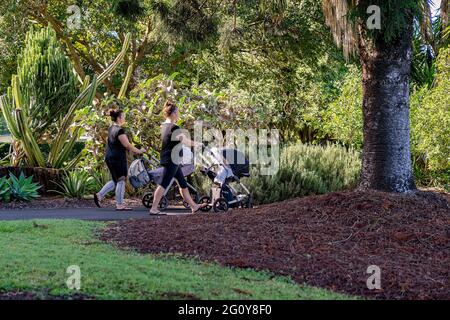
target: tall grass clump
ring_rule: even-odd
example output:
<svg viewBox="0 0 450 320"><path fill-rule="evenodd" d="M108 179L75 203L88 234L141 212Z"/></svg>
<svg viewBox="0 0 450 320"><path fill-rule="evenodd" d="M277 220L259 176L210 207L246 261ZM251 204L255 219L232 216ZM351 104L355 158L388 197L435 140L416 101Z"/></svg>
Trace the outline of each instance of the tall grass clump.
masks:
<svg viewBox="0 0 450 320"><path fill-rule="evenodd" d="M249 186L254 195L255 203L259 204L263 204L276 202L297 197L320 194L352 188L356 186L359 177L360 167L360 157L357 151L339 146L330 144L325 146L311 145L296 143L282 148L280 158L279 170L275 175L269 176L260 175L257 168L253 168L251 177L242 182Z"/></svg>

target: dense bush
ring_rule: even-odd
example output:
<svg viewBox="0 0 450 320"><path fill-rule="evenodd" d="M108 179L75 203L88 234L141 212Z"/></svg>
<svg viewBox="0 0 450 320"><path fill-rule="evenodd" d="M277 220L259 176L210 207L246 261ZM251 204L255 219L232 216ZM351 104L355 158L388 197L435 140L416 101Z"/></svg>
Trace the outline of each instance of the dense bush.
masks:
<svg viewBox="0 0 450 320"><path fill-rule="evenodd" d="M363 125L362 102L362 97L361 72L355 67L351 67L349 72L341 87L341 93L337 99L331 103L327 109L323 113L323 117L324 121L323 126L325 132L332 138L357 149L361 149L363 144Z"/></svg>
<svg viewBox="0 0 450 320"><path fill-rule="evenodd" d="M351 188L356 186L359 176L360 164L360 160L358 152L352 150L348 150L343 147L335 145L320 146L297 143L287 146L281 150L279 171L274 176L263 176L259 174L257 169L253 168L251 177L242 181L252 190L256 204L270 203L307 195L319 194Z"/></svg>
<svg viewBox="0 0 450 320"><path fill-rule="evenodd" d="M433 171L442 170L450 170L450 48L441 51L436 63L437 67L437 72L435 80L435 85L429 90L425 87L414 94L411 103L412 148L413 154L417 157L421 157L425 162L425 168Z"/></svg>

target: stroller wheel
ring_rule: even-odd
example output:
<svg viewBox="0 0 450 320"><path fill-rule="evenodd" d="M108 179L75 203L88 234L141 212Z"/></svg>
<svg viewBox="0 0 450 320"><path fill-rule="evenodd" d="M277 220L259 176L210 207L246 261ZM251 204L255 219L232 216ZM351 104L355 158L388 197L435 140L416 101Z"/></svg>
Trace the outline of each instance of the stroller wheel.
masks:
<svg viewBox="0 0 450 320"><path fill-rule="evenodd" d="M151 192L146 194L145 194L143 198L142 199L142 204L147 208L151 208L153 203L153 193ZM168 208L169 202L167 198L167 197L164 196L161 200L159 205L159 209L164 210Z"/></svg>
<svg viewBox="0 0 450 320"><path fill-rule="evenodd" d="M228 210L228 203L226 199L224 198L219 198L214 202L213 206L214 212L218 213L219 212L227 212Z"/></svg>
<svg viewBox="0 0 450 320"><path fill-rule="evenodd" d="M242 201L241 206L243 208L253 208L253 196L251 193L245 201Z"/></svg>
<svg viewBox="0 0 450 320"><path fill-rule="evenodd" d="M212 208L211 205L209 205L211 202L211 198L209 196L205 196L201 198L200 199L197 203L200 204L209 204L201 209L199 209L203 212L209 212L211 209Z"/></svg>
<svg viewBox="0 0 450 320"><path fill-rule="evenodd" d="M153 193L147 193L147 195L146 193L142 199L142 204L147 208L151 208L153 201Z"/></svg>

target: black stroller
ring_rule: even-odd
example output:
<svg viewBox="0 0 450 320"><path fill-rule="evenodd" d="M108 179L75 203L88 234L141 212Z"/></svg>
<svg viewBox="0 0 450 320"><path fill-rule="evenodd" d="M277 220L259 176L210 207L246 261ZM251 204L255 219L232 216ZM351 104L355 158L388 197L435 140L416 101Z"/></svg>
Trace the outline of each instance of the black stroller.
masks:
<svg viewBox="0 0 450 320"><path fill-rule="evenodd" d="M153 201L153 191L150 187L155 187L162 182L164 168L159 167L159 161L149 154L148 157L144 156L141 157L132 162L129 169L129 178L130 184L136 189L145 188L149 189L142 198L142 204L147 208L151 208ZM158 208L161 210L166 210L169 205L169 200L167 196L175 182L174 178L167 188ZM188 177L193 174L195 170L195 166L191 164L181 165L181 169L185 177ZM197 202L200 200L199 193L192 185L188 183L188 188L194 201ZM183 206L187 209L189 209L189 205L183 200Z"/></svg>
<svg viewBox="0 0 450 320"><path fill-rule="evenodd" d="M211 189L210 196L206 196L201 198L198 203L204 203L209 204L201 210L207 212L212 209L216 212L226 212L230 208L253 208L253 196L246 186L242 183L240 179L246 177L250 177L249 162L243 153L235 149L224 148L220 149L215 148L211 148L205 154L201 156L207 167L202 167L201 172L209 178L214 183ZM240 192L230 184L237 183L244 192Z"/></svg>

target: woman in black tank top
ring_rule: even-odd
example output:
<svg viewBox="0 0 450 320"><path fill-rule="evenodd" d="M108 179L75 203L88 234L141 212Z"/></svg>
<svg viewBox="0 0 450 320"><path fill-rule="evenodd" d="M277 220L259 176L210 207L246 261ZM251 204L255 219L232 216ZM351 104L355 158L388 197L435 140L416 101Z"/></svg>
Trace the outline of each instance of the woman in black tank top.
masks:
<svg viewBox="0 0 450 320"><path fill-rule="evenodd" d="M159 185L154 194L154 198L152 207L150 210L150 215L163 215L158 209L159 203L171 181L175 178L179 186L180 192L183 198L189 205L193 213L195 213L208 204L200 205L194 202L190 194L188 187L180 167L180 161L183 155L182 150L183 145L190 147L198 147L203 145L191 140L184 135L176 124L179 118L178 109L176 105L171 101L167 101L163 110L165 121L162 125L161 135L162 145L160 155L160 160L161 164L164 168L163 179L161 185Z"/></svg>
<svg viewBox="0 0 450 320"><path fill-rule="evenodd" d="M131 145L125 132L122 127L125 123L125 113L121 110L110 110L109 113L113 122L108 131L108 137L106 149L105 161L113 179L105 185L100 192L94 195L94 200L97 206L100 207L101 202L107 194L115 189L116 199L116 210L121 211L127 211L132 209L125 206L124 201L125 187L128 170L126 151L128 150L136 154L141 154L145 152L144 148L140 150Z"/></svg>

